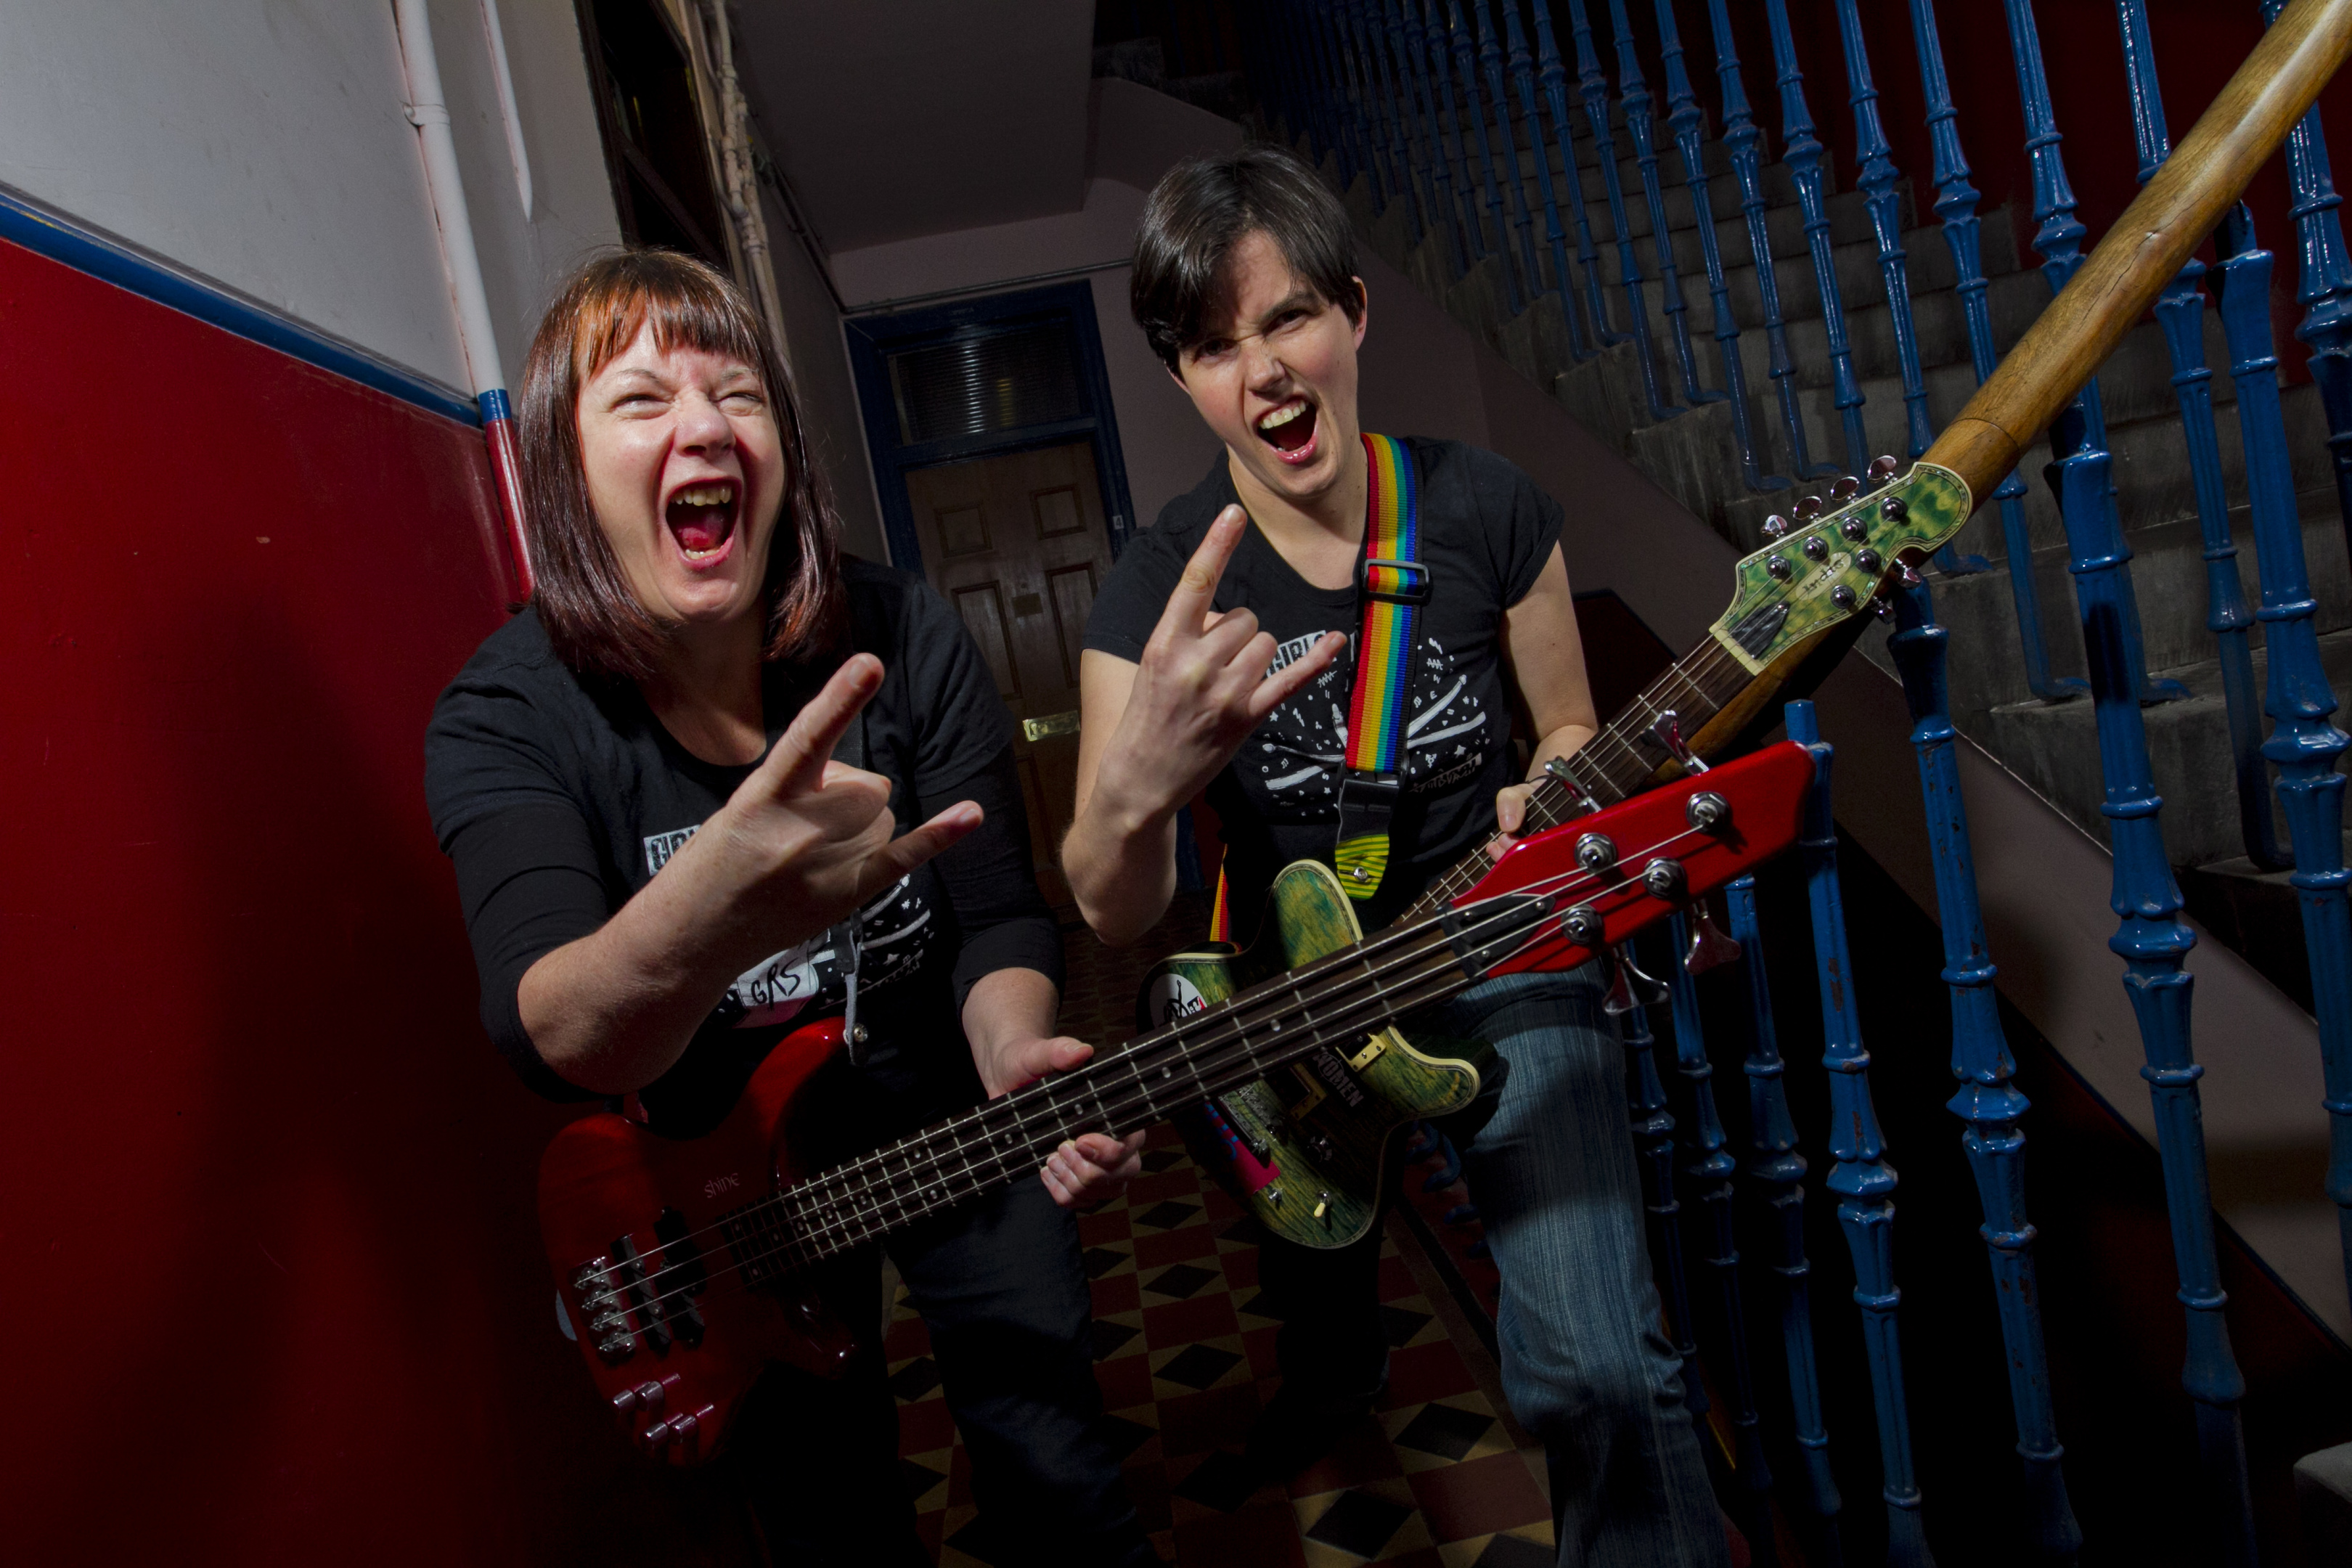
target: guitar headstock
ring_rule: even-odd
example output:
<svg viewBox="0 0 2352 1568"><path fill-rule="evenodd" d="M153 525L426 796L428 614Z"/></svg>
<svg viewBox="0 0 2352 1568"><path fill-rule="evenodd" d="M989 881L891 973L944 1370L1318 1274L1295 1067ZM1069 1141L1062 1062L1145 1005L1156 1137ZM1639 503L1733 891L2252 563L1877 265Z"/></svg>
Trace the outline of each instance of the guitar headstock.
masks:
<svg viewBox="0 0 2352 1568"><path fill-rule="evenodd" d="M1780 656L1832 625L1865 611L1889 578L1906 565L1915 565L1954 535L1973 511L1974 499L1958 474L1922 461L1896 478L1896 460L1880 457L1864 478L1838 479L1827 500L1808 497L1797 503L1790 520L1768 519L1766 547L1739 561L1732 605L1712 628L1713 637L1751 674L1761 674Z"/></svg>

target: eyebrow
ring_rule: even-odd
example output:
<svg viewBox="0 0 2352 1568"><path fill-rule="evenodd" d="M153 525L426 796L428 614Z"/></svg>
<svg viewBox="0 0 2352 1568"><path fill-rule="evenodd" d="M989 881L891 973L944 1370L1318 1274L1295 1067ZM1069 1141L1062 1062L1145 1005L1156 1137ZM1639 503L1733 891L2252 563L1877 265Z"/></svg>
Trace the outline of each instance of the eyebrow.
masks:
<svg viewBox="0 0 2352 1568"><path fill-rule="evenodd" d="M1262 330L1266 323L1286 311L1297 308L1316 306L1325 302L1311 286L1303 286L1269 307L1255 323L1256 330ZM1190 349L1196 350L1202 345L1226 338L1229 329L1239 326L1238 321L1228 323L1217 330L1205 332Z"/></svg>

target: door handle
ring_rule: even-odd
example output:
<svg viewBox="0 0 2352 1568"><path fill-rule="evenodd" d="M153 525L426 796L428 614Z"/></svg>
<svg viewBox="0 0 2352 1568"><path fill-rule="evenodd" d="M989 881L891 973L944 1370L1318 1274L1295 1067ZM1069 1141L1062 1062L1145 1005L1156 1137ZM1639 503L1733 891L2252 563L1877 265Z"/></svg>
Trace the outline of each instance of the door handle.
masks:
<svg viewBox="0 0 2352 1568"><path fill-rule="evenodd" d="M1080 710L1023 720L1024 737L1032 743L1048 737L1078 734L1080 727Z"/></svg>

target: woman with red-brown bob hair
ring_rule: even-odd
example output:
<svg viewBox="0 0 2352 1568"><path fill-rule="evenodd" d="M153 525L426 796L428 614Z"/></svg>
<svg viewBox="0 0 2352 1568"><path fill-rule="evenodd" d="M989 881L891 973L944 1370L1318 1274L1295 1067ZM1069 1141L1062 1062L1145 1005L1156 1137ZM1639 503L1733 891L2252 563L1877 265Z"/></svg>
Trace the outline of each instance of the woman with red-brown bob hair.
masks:
<svg viewBox="0 0 2352 1568"><path fill-rule="evenodd" d="M839 554L835 521L785 366L743 294L708 265L667 251L632 250L591 260L561 290L539 327L525 366L520 428L536 589L531 605L489 637L439 700L426 742L426 785L437 835L454 866L482 982L482 1016L492 1040L530 1087L551 1099L625 1101L657 1132L689 1139L715 1127L787 1027L852 1010L849 1047L814 1082L795 1157L821 1168L1087 1057L1090 1047L1055 1035L1060 937L1034 883L1005 709L960 619L917 577ZM971 1457L973 1489L998 1563L1154 1563L1102 1435L1073 1207L1113 1194L1136 1169L1133 1146L1092 1133L1058 1150L1036 1184L1024 1184L896 1232L887 1245L929 1330L946 1398ZM897 1459L897 1411L880 1352L878 1255L871 1249L826 1266L817 1284L862 1341L848 1374L833 1381L772 1369L744 1405L724 1457L779 1563L924 1562Z"/></svg>

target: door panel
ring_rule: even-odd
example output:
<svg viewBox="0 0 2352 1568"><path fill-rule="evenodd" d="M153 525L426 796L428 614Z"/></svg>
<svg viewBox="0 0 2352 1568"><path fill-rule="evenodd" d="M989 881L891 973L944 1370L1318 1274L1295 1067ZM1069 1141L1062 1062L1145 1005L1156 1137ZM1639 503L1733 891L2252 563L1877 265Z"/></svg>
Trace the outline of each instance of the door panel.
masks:
<svg viewBox="0 0 2352 1568"><path fill-rule="evenodd" d="M928 579L955 606L988 663L1015 720L1036 721L1016 731L1014 745L1041 887L1057 906L1071 901L1058 868L1058 845L1074 806L1079 657L1087 615L1110 562L1106 514L1090 442L945 465L908 474L907 483Z"/></svg>

